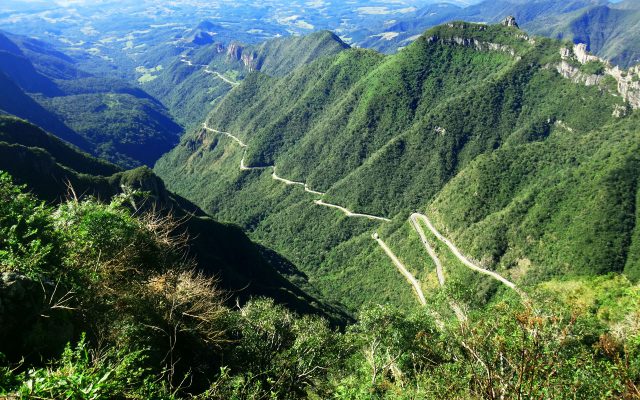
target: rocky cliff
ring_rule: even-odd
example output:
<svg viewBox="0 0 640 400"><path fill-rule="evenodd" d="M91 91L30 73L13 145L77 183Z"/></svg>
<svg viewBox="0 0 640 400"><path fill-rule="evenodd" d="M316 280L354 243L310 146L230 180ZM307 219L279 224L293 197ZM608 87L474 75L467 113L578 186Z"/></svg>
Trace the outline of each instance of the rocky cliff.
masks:
<svg viewBox="0 0 640 400"><path fill-rule="evenodd" d="M613 66L610 62L588 53L585 44L577 44L570 48L561 48L560 53L562 61L556 65L557 71L566 78L571 79L575 82L584 84L588 86L602 85L607 77L612 77L615 81L618 94L628 101L632 108L636 109L640 108L640 65L624 70L617 66ZM602 73L586 73L582 71L580 67L590 63L600 63L602 66Z"/></svg>
<svg viewBox="0 0 640 400"><path fill-rule="evenodd" d="M251 50L246 49L245 47L236 43L229 44L227 51L227 55L231 60L236 61L241 61L246 69L252 72L257 70L257 57L255 53Z"/></svg>

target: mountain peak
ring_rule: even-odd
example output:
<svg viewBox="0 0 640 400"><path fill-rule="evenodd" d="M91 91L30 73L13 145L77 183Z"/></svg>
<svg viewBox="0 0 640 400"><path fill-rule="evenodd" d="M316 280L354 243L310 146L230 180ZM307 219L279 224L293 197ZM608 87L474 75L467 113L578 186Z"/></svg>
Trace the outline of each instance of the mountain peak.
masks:
<svg viewBox="0 0 640 400"><path fill-rule="evenodd" d="M503 26L519 28L519 26L514 16L507 16L501 23Z"/></svg>

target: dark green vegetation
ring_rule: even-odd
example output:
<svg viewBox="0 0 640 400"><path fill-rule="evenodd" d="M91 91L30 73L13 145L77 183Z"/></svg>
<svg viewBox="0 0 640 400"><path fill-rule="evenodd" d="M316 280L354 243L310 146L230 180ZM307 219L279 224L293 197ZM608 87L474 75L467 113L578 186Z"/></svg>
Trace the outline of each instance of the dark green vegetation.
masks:
<svg viewBox="0 0 640 400"><path fill-rule="evenodd" d="M280 38L267 41L257 45L244 45L234 41L229 44L217 40L200 47L195 47L187 52L182 58L177 58L167 67L155 74L155 78L147 82L142 82L143 87L167 105L176 119L186 126L194 127L200 124L215 104L220 101L234 86L212 73L217 72L233 82L240 81L253 72L259 71L272 76L282 76L302 65L308 64L318 58L336 54L348 47L333 32L321 31L307 36ZM205 66L211 72L205 72ZM192 65L187 64L186 60L190 61Z"/></svg>
<svg viewBox="0 0 640 400"><path fill-rule="evenodd" d="M18 36L10 36L0 33L0 110L26 119L41 126L63 139L93 154L127 167L143 165L152 166L156 160L176 143L183 129L172 120L163 105L142 90L116 79L93 76L78 69L74 60L43 42Z"/></svg>
<svg viewBox="0 0 640 400"><path fill-rule="evenodd" d="M370 236L376 229L424 283L434 274L431 265L425 270L425 254L413 255L420 244L406 221L411 212L425 210L440 229L471 257L521 284L533 284L553 277L623 272L633 279L638 279L637 234L638 118L637 112L622 118L613 117L615 108L627 109L623 100L604 85L587 87L564 78L555 71L563 43L538 37L533 43L517 28L456 23L435 27L397 55L386 57L369 50L352 49L299 68L282 79L254 73L220 102L210 115L208 126L238 135L248 145L245 165L276 165L279 176L306 183L313 189L327 192L323 199L354 211L394 218L390 224L346 217L337 211L312 204L316 196L269 179L270 171L239 171L242 150L229 138L200 130L186 136L178 147L159 161L155 171L176 191L219 219L236 223L252 233L252 237L275 249L296 264L327 297L341 301L354 312L363 304L382 301L405 305L412 301L405 282ZM454 274L471 308L479 307L503 289L490 280L479 284L477 273Z"/></svg>
<svg viewBox="0 0 640 400"><path fill-rule="evenodd" d="M197 397L202 399L315 398L367 399L376 398L485 398L548 397L560 399L631 398L640 395L640 336L638 331L640 290L621 277L549 282L532 290L534 307L524 306L517 299L507 295L482 311L473 312L465 325L447 317L448 302L436 299L427 308L400 310L374 305L358 313L358 322L342 332L331 329L325 320L312 316L299 316L267 299L254 299L236 309L224 306L225 295L212 279L194 271L194 265L183 257L184 238L172 235L173 221L150 211L132 213L127 204L137 201L137 193L118 195L105 204L92 199L64 201L52 208L12 184L9 175L0 173L0 322L0 394L25 398L132 399Z"/></svg>
<svg viewBox="0 0 640 400"><path fill-rule="evenodd" d="M10 172L18 183L27 184L30 191L40 198L56 204L72 195L70 187L78 197L91 196L102 199L109 199L121 193L125 187L145 193L146 199L135 204L139 211L154 210L163 216L171 215L181 223L173 229L172 234L187 234L190 238L185 248L191 257L196 257L198 270L221 279L221 288L230 292L230 301L236 298L246 299L254 295L269 296L300 311L327 313L335 320L344 318L340 313L327 308L284 278L282 274L295 278L297 284L312 292L305 276L301 274L286 260L268 249L253 243L235 226L218 223L207 216L190 202L166 190L163 182L146 167L126 171L73 149L55 137L24 121L11 117L0 116L0 170Z"/></svg>

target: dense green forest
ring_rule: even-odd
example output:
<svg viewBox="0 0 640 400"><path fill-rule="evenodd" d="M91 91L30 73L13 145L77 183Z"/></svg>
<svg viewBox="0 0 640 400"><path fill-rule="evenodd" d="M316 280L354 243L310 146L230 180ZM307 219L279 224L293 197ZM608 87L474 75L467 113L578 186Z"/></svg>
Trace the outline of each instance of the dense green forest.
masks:
<svg viewBox="0 0 640 400"><path fill-rule="evenodd" d="M41 126L52 133L84 150L125 167L134 167L142 165L152 166L158 158L176 144L183 128L173 121L164 105L139 88L119 79L89 74L77 68L77 62L46 43L25 37L0 33L0 110L21 117Z"/></svg>
<svg viewBox="0 0 640 400"><path fill-rule="evenodd" d="M613 276L566 281L553 281L531 289L531 301L523 305L516 295L497 299L482 311L472 312L462 324L450 316L445 298L430 302L428 307L407 307L403 310L380 305L367 307L358 314L358 322L343 330L335 330L321 317L296 314L268 299L254 299L233 309L224 304L228 294L218 288L215 280L195 271L194 261L184 258L185 237L171 235L176 221L151 211L132 213L129 203L138 201L139 193L120 194L104 204L92 198L67 200L54 207L46 205L12 183L7 173L0 175L1 216L0 289L2 330L0 344L0 394L31 398L207 398L211 399L304 398L511 398L522 397L579 398L632 398L639 395L640 361L639 309L640 291L624 278Z"/></svg>
<svg viewBox="0 0 640 400"><path fill-rule="evenodd" d="M382 301L404 306L414 301L390 260L370 237L375 230L391 245L426 289L436 276L407 220L411 212L422 211L471 258L519 283L536 283L557 277L626 272L631 279L637 279L637 173L638 116L606 78L591 87L563 77L557 70L565 47L571 52L571 44L527 35L515 27L457 22L435 27L396 55L385 56L369 50L351 49L332 57L324 57L281 78L252 73L213 109L206 124L212 128L232 133L248 145L245 150L224 135L197 129L157 163L155 170L173 190L195 202L214 217L242 225L253 238L277 250L304 271L327 298L341 301L354 313L363 305ZM305 183L316 191L326 192L322 200L356 211L391 218L391 223L352 218L313 202L318 196L270 179L271 170L243 171L238 168L242 157L246 166L277 166L278 175ZM471 272L454 273L470 307L480 307L503 289ZM575 58L563 62L581 66ZM589 77L588 67L579 72Z"/></svg>
<svg viewBox="0 0 640 400"><path fill-rule="evenodd" d="M170 109L173 116L186 127L193 128L199 126L214 105L219 101L232 89L234 85L216 76L215 71L232 82L241 81L255 70L271 76L282 76L303 65L308 64L319 58L336 54L349 47L332 32L322 31L299 37L285 37L269 40L257 45L247 45L234 41L227 43L215 40L187 51L180 58L176 58L166 67L154 74L153 79L141 83L143 87L158 98Z"/></svg>

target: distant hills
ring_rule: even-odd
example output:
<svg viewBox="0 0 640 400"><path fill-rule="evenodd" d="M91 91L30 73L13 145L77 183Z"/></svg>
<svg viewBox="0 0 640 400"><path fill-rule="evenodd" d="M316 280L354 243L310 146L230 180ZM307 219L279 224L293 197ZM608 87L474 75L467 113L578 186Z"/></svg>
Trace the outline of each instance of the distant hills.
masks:
<svg viewBox="0 0 640 400"><path fill-rule="evenodd" d="M514 16L522 28L529 33L561 39L568 39L578 43L585 43L590 51L625 68L640 62L640 50L638 46L640 1L630 0L617 3L610 3L606 0L574 0L568 1L546 0L523 1L517 0L488 0L466 7L462 7L451 4L438 4L428 5L390 24L371 29L364 39L358 41L358 45L373 48L387 52L392 52L416 39L424 30L447 21L460 20L488 23L497 23L507 16Z"/></svg>
<svg viewBox="0 0 640 400"><path fill-rule="evenodd" d="M336 54L349 47L332 32L322 31L305 36L280 38L269 40L257 45L248 45L234 41L227 43L218 40L217 36L202 46L196 46L179 57L175 57L169 65L156 74L154 79L142 84L143 88L153 94L167 106L178 121L184 125L192 127L200 124L216 102L223 98L234 86L230 82L239 82L253 72L257 71L274 76L284 75L298 67L309 63L320 57ZM202 22L198 29L212 28L211 23Z"/></svg>
<svg viewBox="0 0 640 400"><path fill-rule="evenodd" d="M28 120L39 125L84 150L124 166L153 165L156 160L176 143L183 128L172 120L164 106L142 90L121 80L92 75L77 69L73 60L43 42L28 38L0 33L0 85L4 88L0 94L0 109Z"/></svg>
<svg viewBox="0 0 640 400"><path fill-rule="evenodd" d="M577 43L585 43L590 51L623 67L628 67L640 63L640 1L630 0L619 3L598 5L588 8L561 20L557 24L549 26L544 23L532 23L531 30L538 33L560 38L570 39Z"/></svg>

